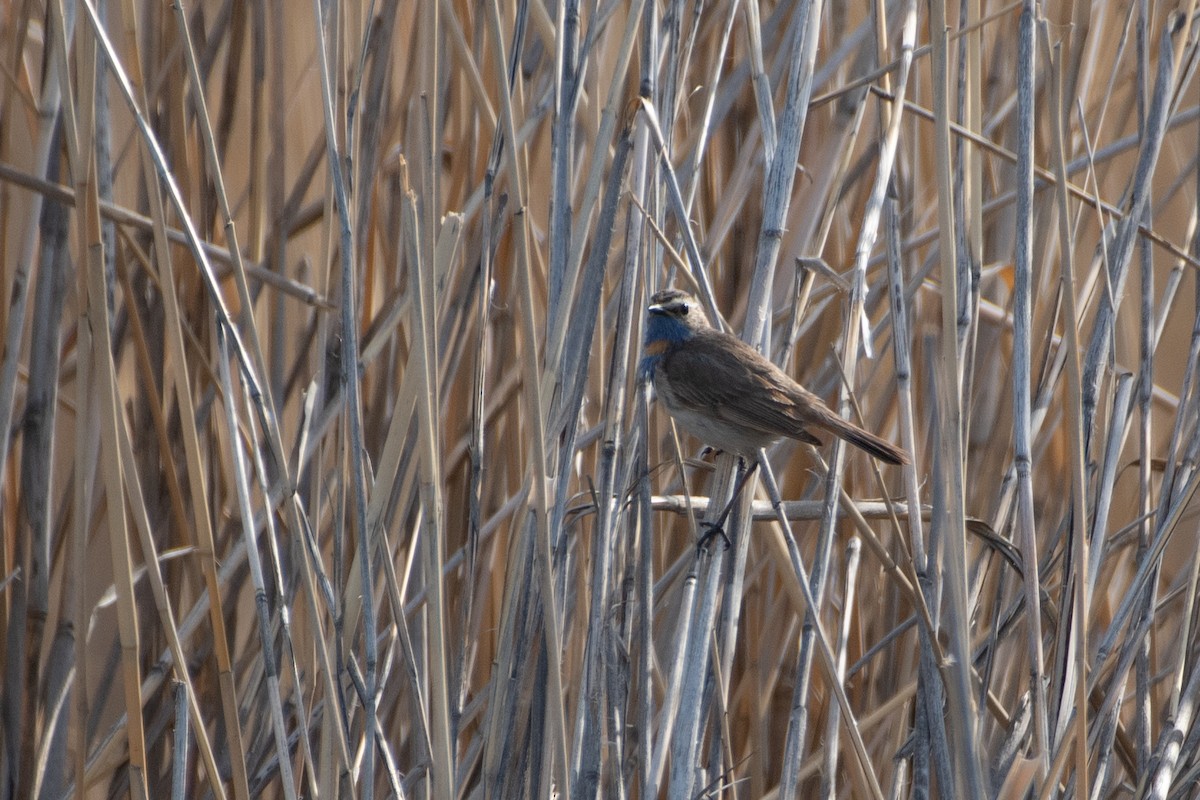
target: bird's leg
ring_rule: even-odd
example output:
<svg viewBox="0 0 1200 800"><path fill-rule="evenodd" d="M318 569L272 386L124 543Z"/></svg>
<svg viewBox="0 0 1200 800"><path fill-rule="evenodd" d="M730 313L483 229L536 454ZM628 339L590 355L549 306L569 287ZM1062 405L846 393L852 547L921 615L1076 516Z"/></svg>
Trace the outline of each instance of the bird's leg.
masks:
<svg viewBox="0 0 1200 800"><path fill-rule="evenodd" d="M723 528L746 483L758 466L757 457L747 469L744 460L739 457L737 475L732 496L715 522L705 522L701 523L705 530L698 543L698 552L706 549L709 541L719 534L724 541L727 549L732 543Z"/></svg>

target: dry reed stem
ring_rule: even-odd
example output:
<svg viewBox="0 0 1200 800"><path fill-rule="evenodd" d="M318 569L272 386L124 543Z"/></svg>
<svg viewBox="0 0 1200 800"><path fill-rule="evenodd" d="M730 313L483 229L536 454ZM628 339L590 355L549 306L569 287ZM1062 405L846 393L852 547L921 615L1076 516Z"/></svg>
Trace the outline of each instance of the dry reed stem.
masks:
<svg viewBox="0 0 1200 800"><path fill-rule="evenodd" d="M1200 58L1194 12L1140 3L555 3L115 3L50 1L0 9L0 602L0 797L671 797L1188 796L1200 772L1195 614L1200 591L1194 503L1200 476L1200 256ZM699 524L726 506L735 459L708 464L652 403L638 370L645 298L667 284L693 289L720 325L741 332L849 418L907 448L912 466L880 469L845 448L773 446L728 526L734 547L695 552Z"/></svg>

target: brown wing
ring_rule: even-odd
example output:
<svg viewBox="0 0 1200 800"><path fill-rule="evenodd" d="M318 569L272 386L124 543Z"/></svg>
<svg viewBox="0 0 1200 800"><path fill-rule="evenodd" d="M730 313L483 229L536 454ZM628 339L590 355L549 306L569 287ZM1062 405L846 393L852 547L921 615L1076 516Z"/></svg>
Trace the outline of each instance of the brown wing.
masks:
<svg viewBox="0 0 1200 800"><path fill-rule="evenodd" d="M684 347L677 349L666 358L664 364L677 400L714 418L767 433L785 436L814 444L822 443L804 428L813 420L797 402L809 399L820 406L820 400L803 389L758 352L734 336L715 331L700 331Z"/></svg>
<svg viewBox="0 0 1200 800"><path fill-rule="evenodd" d="M718 331L699 331L688 343L687 347L678 349L665 360L665 365L678 401L710 416L738 425L819 445L821 441L808 430L815 427L830 432L889 464L907 464L910 460L906 451L842 418L829 409L820 398L806 390L753 348L735 337Z"/></svg>

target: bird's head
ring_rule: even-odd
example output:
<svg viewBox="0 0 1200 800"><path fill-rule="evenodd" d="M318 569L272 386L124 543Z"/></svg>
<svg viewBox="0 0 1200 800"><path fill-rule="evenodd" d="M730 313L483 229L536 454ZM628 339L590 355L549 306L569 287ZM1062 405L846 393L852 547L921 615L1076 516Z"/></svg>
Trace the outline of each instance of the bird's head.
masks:
<svg viewBox="0 0 1200 800"><path fill-rule="evenodd" d="M648 308L647 344L660 340L664 340L673 343L687 339L696 331L711 327L704 310L694 297L680 290L670 289L655 293L651 298Z"/></svg>
<svg viewBox="0 0 1200 800"><path fill-rule="evenodd" d="M640 370L645 374L652 372L656 363L669 349L690 339L696 331L709 328L710 324L701 305L690 295L678 290L664 290L654 294L650 300L644 343L644 356Z"/></svg>

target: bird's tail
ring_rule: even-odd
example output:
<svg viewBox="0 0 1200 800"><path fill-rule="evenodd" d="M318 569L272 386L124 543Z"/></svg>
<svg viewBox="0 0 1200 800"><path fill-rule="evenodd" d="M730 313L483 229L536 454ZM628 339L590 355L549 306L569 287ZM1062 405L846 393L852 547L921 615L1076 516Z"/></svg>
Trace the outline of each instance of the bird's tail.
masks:
<svg viewBox="0 0 1200 800"><path fill-rule="evenodd" d="M830 411L827 415L822 415L815 423L822 428L863 450L879 460L896 465L909 464L910 460L909 454L904 449L849 422Z"/></svg>

